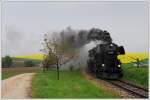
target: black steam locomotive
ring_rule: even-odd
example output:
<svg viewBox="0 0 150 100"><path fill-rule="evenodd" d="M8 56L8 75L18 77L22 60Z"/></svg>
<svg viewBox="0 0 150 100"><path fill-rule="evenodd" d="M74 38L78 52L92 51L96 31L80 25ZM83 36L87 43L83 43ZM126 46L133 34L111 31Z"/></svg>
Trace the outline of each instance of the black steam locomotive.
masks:
<svg viewBox="0 0 150 100"><path fill-rule="evenodd" d="M124 48L123 46L119 46L116 44L111 42L110 39L106 39L110 41L108 41L102 44L98 44L97 46L90 50L89 51L88 60L87 62L88 70L93 73L99 78L108 79L118 79L122 77L123 75L121 66L121 62L120 61L117 57L119 55L125 54ZM107 36L108 38L108 33Z"/></svg>

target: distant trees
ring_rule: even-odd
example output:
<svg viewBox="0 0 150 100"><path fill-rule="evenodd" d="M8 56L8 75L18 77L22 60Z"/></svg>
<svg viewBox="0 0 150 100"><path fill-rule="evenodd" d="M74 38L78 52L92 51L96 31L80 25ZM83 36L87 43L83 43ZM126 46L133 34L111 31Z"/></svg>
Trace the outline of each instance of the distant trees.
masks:
<svg viewBox="0 0 150 100"><path fill-rule="evenodd" d="M25 68L26 67L31 67L35 66L35 63L31 60L26 60L28 61L24 61Z"/></svg>
<svg viewBox="0 0 150 100"><path fill-rule="evenodd" d="M11 66L13 62L12 63L12 58L8 55L3 58L2 59L2 66L5 67L10 67Z"/></svg>

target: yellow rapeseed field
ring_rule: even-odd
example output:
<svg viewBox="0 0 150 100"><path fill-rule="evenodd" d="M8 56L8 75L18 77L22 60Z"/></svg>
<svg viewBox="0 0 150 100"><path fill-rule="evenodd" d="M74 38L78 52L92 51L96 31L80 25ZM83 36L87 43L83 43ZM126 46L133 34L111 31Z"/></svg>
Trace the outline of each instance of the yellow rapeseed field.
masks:
<svg viewBox="0 0 150 100"><path fill-rule="evenodd" d="M135 60L133 59L135 59L139 58L137 59L142 60L148 58L148 53L144 52L136 53L130 53L128 52L124 55L120 55L119 54L118 59L120 59L122 63L126 63L135 62ZM29 59L42 60L43 58L43 54L34 54L32 55L20 56L16 56L16 58L24 58Z"/></svg>
<svg viewBox="0 0 150 100"><path fill-rule="evenodd" d="M37 54L30 55L20 56L16 56L16 58L22 58L29 59L42 60L43 58L43 54L39 54L41 53Z"/></svg>
<svg viewBox="0 0 150 100"><path fill-rule="evenodd" d="M122 63L129 63L137 61L135 59L139 58L137 59L142 60L143 60L147 58L148 58L148 53L144 52L132 53L126 52L126 54L124 55L120 55L119 54L118 59L120 59Z"/></svg>

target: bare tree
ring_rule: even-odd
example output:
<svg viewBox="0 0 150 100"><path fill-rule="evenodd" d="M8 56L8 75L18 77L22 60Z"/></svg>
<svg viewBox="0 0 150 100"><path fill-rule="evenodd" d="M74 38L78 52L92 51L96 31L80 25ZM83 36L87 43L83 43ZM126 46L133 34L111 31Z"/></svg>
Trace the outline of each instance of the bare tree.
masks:
<svg viewBox="0 0 150 100"><path fill-rule="evenodd" d="M44 39L44 44L43 42L44 47L45 48L41 50L45 53L45 54L42 64L43 65L43 69L47 69L50 67L48 66L56 65L57 69L58 79L59 81L59 67L61 66L62 60L64 56L64 46L60 43L62 42L58 40L56 36L54 36L51 38L49 38L47 34L45 34Z"/></svg>

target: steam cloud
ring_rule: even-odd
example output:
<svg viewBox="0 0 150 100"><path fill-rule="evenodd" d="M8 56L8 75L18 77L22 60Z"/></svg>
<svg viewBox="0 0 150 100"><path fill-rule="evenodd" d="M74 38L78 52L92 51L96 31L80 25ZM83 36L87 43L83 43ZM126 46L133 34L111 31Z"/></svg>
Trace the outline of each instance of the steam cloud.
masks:
<svg viewBox="0 0 150 100"><path fill-rule="evenodd" d="M112 42L112 39L110 35L107 31L104 30L104 31L100 29L96 28L93 28L89 30L75 30L70 27L67 27L67 28L59 33L58 33L60 36L59 40L60 39L61 39L63 43L67 44L71 47L75 49L78 49L91 42L92 41L98 42L99 41L108 42Z"/></svg>
<svg viewBox="0 0 150 100"><path fill-rule="evenodd" d="M89 30L75 30L70 27L67 27L67 28L59 33L58 32L59 36L59 40L60 38L63 44L64 43L68 45L70 45L68 46L74 50L78 50L79 51L78 53L79 57L77 59L73 59L67 63L68 64L63 65L61 69L68 69L70 65L71 66L75 66L75 68L84 67L86 67L86 63L88 56L88 51L94 47L98 44L108 42L112 42L112 39L110 35L107 31L96 28L93 28Z"/></svg>

